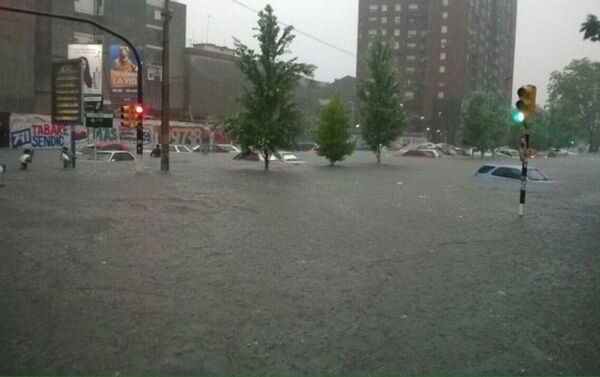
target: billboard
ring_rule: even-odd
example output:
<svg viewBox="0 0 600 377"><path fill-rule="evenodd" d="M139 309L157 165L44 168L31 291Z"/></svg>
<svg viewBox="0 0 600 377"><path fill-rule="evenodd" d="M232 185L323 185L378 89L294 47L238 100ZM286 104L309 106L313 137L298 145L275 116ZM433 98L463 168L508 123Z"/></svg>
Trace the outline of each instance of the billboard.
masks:
<svg viewBox="0 0 600 377"><path fill-rule="evenodd" d="M102 74L103 70L102 59L102 45L96 44L70 44L68 47L68 59L80 59L82 62L82 88L84 99L84 106L86 111L96 112L101 111L102 101Z"/></svg>
<svg viewBox="0 0 600 377"><path fill-rule="evenodd" d="M128 98L134 100L137 95L137 63L134 54L128 46L124 45L111 45L110 54L110 80L111 92L113 96L120 97L123 99Z"/></svg>
<svg viewBox="0 0 600 377"><path fill-rule="evenodd" d="M52 122L56 124L65 125L83 125L82 68L82 60L76 59L74 60L69 60L53 63L52 88Z"/></svg>

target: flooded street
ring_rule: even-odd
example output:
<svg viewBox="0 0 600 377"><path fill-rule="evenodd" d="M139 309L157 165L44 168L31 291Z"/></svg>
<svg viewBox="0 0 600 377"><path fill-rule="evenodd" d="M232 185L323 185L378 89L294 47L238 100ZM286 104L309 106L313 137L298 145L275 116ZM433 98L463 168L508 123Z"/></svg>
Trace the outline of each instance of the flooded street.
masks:
<svg viewBox="0 0 600 377"><path fill-rule="evenodd" d="M600 156L583 155L531 161L554 181L529 184L525 218L518 218L519 182L483 179L473 176L483 161L458 157L424 159L384 155L381 167L370 152L356 152L338 167L330 168L325 160L305 153L297 153L307 163L293 166L274 161L266 174L258 162L232 161L233 154L172 154L170 174L160 174L160 160L144 156L145 173L137 174L133 163L97 164L79 159L76 170L61 168L58 152L37 151L30 169L18 172L17 153L1 150L0 162L8 165L0 198L0 372L72 373L311 372L532 372L591 372L600 370L598 316L600 297Z"/></svg>

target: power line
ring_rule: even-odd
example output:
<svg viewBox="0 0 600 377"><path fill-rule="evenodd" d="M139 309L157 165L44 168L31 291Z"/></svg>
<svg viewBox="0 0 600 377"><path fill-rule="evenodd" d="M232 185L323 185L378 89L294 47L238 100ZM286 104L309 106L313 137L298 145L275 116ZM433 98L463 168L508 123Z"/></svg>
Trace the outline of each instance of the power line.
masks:
<svg viewBox="0 0 600 377"><path fill-rule="evenodd" d="M352 52L348 51L328 42L301 30L295 27L294 27L294 31L298 34L302 35L310 39L337 51L350 56L356 59L356 55ZM230 0L234 3L258 15L259 11L237 0ZM278 21L279 24L286 27L289 26L293 26L283 22Z"/></svg>

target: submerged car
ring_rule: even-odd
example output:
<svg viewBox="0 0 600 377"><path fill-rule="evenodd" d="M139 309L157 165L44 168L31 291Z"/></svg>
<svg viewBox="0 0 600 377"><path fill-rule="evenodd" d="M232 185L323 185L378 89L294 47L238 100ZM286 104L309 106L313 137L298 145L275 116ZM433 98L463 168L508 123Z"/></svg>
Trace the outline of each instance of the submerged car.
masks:
<svg viewBox="0 0 600 377"><path fill-rule="evenodd" d="M135 161L135 157L131 153L127 151L97 151L96 153L92 153L88 158L88 160L94 160L104 162L112 162L131 161Z"/></svg>
<svg viewBox="0 0 600 377"><path fill-rule="evenodd" d="M76 154L81 155L89 155L94 153L94 150L99 151L123 151L130 152L129 146L123 143L119 142L103 142L105 143L88 144L80 149L81 150L76 151Z"/></svg>
<svg viewBox="0 0 600 377"><path fill-rule="evenodd" d="M520 157L519 151L514 149L508 148L499 148L494 151L495 156L498 157L503 157L519 159Z"/></svg>
<svg viewBox="0 0 600 377"><path fill-rule="evenodd" d="M277 159L285 163L300 164L305 163L305 161L300 160L296 155L290 152L276 152L274 155Z"/></svg>
<svg viewBox="0 0 600 377"><path fill-rule="evenodd" d="M500 179L521 180L521 173L522 167L514 165L503 165L485 164L476 172L475 176L486 178ZM550 178L545 175L538 169L534 167L528 167L527 172L527 181L550 181Z"/></svg>
<svg viewBox="0 0 600 377"><path fill-rule="evenodd" d="M169 147L169 153L191 153L191 151L188 147L184 145L174 144L170 144Z"/></svg>
<svg viewBox="0 0 600 377"><path fill-rule="evenodd" d="M201 144L191 148L195 152L207 152L205 151L216 153L225 153L234 152L239 153L242 151L235 146L231 144Z"/></svg>
<svg viewBox="0 0 600 377"><path fill-rule="evenodd" d="M411 157L433 158L437 158L441 157L441 153L436 150L430 149L420 149L416 150L409 150L402 154L401 153L402 156Z"/></svg>

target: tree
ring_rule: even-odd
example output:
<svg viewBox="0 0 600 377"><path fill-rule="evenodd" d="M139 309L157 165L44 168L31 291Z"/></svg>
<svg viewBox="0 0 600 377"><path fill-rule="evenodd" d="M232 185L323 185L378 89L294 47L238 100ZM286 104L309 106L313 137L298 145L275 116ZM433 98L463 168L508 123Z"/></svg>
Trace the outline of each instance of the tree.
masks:
<svg viewBox="0 0 600 377"><path fill-rule="evenodd" d="M303 127L302 116L294 100L295 90L301 78L313 76L314 66L297 62L297 58L283 60L283 55L288 54L290 45L295 37L292 33L293 27L289 26L281 31L271 6L267 5L263 11L259 12L259 17L256 37L260 50L259 54L237 40L234 40L237 58L237 64L247 81L239 100L242 109L239 113L225 122L224 129L228 135L242 145L244 153L259 152L264 160L264 168L268 171L270 158L278 149L291 147Z"/></svg>
<svg viewBox="0 0 600 377"><path fill-rule="evenodd" d="M484 91L482 92L475 92L467 101L463 109L461 126L462 126L463 143L469 146L476 147L480 150L482 159L486 150L498 147L505 143L511 132L510 113L510 109L505 103L504 99L498 94L494 92Z"/></svg>
<svg viewBox="0 0 600 377"><path fill-rule="evenodd" d="M317 155L325 157L330 161L332 167L336 161L342 161L348 155L352 154L354 147L354 142L350 141L350 122L347 111L342 102L339 95L335 95L330 100L328 105L321 111L319 126L317 133L316 142L318 146Z"/></svg>
<svg viewBox="0 0 600 377"><path fill-rule="evenodd" d="M389 147L391 142L397 139L401 134L408 121L399 101L399 85L394 73L390 46L380 40L375 42L369 52L368 65L369 78L360 82L358 94L360 101L360 110L361 116L360 127L364 141L376 155L377 163L381 163L381 152L383 147Z"/></svg>
<svg viewBox="0 0 600 377"><path fill-rule="evenodd" d="M586 20L581 26L580 32L584 32L584 40L590 39L592 41L600 41L600 22L596 16L592 14L588 15Z"/></svg>
<svg viewBox="0 0 600 377"><path fill-rule="evenodd" d="M543 109L539 107L536 111L536 115L531 128L531 144L534 149L543 150L550 148L559 148L572 146L572 142L576 137L576 131L566 119L561 108L549 108Z"/></svg>
<svg viewBox="0 0 600 377"><path fill-rule="evenodd" d="M564 124L577 130L580 135L588 139L589 147L588 152L598 152L600 142L599 138L600 126L600 62L591 62L587 59L573 61L561 72L552 72L548 86L549 96L548 102L551 113L556 114Z"/></svg>

